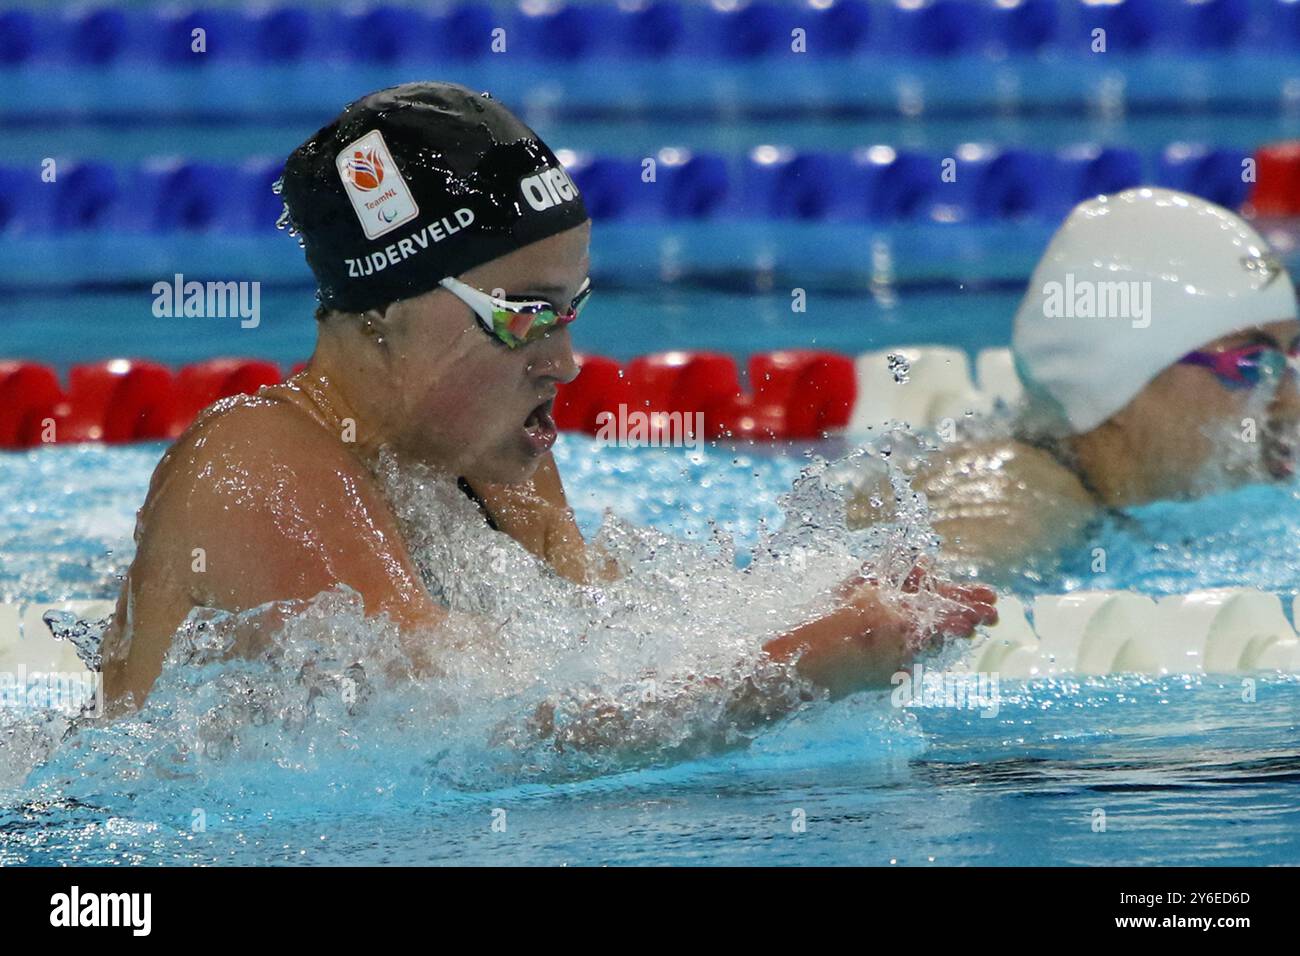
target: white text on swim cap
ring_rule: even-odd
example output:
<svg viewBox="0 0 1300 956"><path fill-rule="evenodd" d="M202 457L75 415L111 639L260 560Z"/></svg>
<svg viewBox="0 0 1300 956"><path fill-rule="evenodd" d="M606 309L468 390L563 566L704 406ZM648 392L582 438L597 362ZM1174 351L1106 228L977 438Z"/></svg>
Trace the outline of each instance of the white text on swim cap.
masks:
<svg viewBox="0 0 1300 956"><path fill-rule="evenodd" d="M454 211L455 225L446 217L429 224L392 244L363 258L347 258L348 276L353 279L368 276L400 262L459 231L474 222L474 212L465 206Z"/></svg>
<svg viewBox="0 0 1300 956"><path fill-rule="evenodd" d="M578 191L573 181L562 167L547 167L536 173L522 178L520 182L520 189L527 202L535 211L543 211L561 203L571 201L577 197Z"/></svg>
<svg viewBox="0 0 1300 956"><path fill-rule="evenodd" d="M1151 322L1152 285L1150 281L1111 281L1075 280L1074 273L1066 273L1064 283L1053 281L1045 283L1042 289L1044 318L1071 318L1130 319L1134 329L1146 329Z"/></svg>

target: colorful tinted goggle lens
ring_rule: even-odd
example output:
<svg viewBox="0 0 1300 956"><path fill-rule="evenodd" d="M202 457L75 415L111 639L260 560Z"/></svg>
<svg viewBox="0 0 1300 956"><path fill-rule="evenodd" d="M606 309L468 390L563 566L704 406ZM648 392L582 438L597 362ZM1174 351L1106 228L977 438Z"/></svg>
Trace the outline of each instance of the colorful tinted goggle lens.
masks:
<svg viewBox="0 0 1300 956"><path fill-rule="evenodd" d="M1283 375L1290 364L1300 356L1300 350L1294 344L1289 353L1284 353L1275 346L1254 344L1218 352L1193 351L1180 359L1180 364L1196 365L1208 368L1226 388L1238 390L1255 388L1266 380L1275 381Z"/></svg>
<svg viewBox="0 0 1300 956"><path fill-rule="evenodd" d="M520 300L507 297L496 297L466 284L450 276L439 283L472 309L484 331L509 348L517 348L537 340L556 328L562 327L576 320L592 292L590 277L585 280L567 309L558 312L551 303L537 300Z"/></svg>

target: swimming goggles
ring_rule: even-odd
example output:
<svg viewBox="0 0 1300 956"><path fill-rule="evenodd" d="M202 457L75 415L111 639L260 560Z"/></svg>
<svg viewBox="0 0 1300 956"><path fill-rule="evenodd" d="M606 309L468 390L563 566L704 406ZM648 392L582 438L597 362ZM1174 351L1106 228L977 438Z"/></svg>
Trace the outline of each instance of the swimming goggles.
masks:
<svg viewBox="0 0 1300 956"><path fill-rule="evenodd" d="M566 311L557 311L549 301L527 300L493 296L452 277L446 277L439 284L457 297L473 311L484 331L507 347L514 349L535 341L553 330L567 325L576 319L591 294L591 279L586 278Z"/></svg>
<svg viewBox="0 0 1300 956"><path fill-rule="evenodd" d="M1252 389L1258 386L1266 377L1270 380L1277 380L1284 374L1288 366L1295 367L1300 363L1300 339L1285 353L1275 345L1254 344L1218 352L1193 351L1180 359L1178 363L1207 367L1226 388L1235 390Z"/></svg>

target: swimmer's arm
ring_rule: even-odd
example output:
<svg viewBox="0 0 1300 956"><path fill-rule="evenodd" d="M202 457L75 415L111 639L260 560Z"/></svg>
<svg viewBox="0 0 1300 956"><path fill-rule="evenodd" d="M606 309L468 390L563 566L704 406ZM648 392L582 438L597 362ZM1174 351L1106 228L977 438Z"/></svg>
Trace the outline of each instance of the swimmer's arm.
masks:
<svg viewBox="0 0 1300 956"><path fill-rule="evenodd" d="M930 582L944 607L923 624L915 609L857 576L840 586L841 606L765 643L759 664L738 680L692 675L681 681L665 682L633 711L605 698L563 702L564 721L556 721L557 701L546 702L535 714L533 731L561 750L598 751L630 758L680 757L731 748L745 743L744 735L781 718L813 698L808 685L834 699L860 690L889 686L891 676L909 664L919 649L941 636L970 636L977 626L996 623L995 594L989 588ZM680 738L681 717L703 712L719 714L717 719L700 722L686 739ZM920 568L908 577L904 593L917 591L926 573ZM659 726L669 732L669 740L647 739L647 728Z"/></svg>
<svg viewBox="0 0 1300 956"><path fill-rule="evenodd" d="M530 552L550 564L562 576L577 583L594 583L611 580L618 576L617 567L599 547L585 542L566 497L560 475L552 454L548 453L542 457L532 479L523 485L508 485L471 483L489 509L501 530L513 537Z"/></svg>

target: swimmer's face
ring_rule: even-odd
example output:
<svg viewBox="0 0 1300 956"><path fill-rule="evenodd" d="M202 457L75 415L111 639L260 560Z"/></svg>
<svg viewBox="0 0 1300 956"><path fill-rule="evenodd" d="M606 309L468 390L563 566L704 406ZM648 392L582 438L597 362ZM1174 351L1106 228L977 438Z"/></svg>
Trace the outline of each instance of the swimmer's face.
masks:
<svg viewBox="0 0 1300 956"><path fill-rule="evenodd" d="M1151 498L1184 498L1227 487L1254 482L1288 479L1294 475L1300 434L1300 393L1294 372L1263 380L1256 388L1231 388L1206 367L1177 363L1162 371L1115 419L1127 433L1127 445L1139 457ZM1219 352L1262 344L1289 352L1300 335L1300 322L1289 320L1262 325L1228 335L1202 346L1200 352Z"/></svg>
<svg viewBox="0 0 1300 956"><path fill-rule="evenodd" d="M482 328L470 308L445 289L440 288L392 307L403 312L394 323L390 386L397 394L402 416L387 423L390 436L406 453L469 478L498 483L518 483L529 479L549 447L549 407L559 385L573 380L578 371L567 328L558 328L537 340L511 350L491 337ZM544 300L566 310L589 272L589 222L522 248L461 274L458 278L479 290L519 298Z"/></svg>

